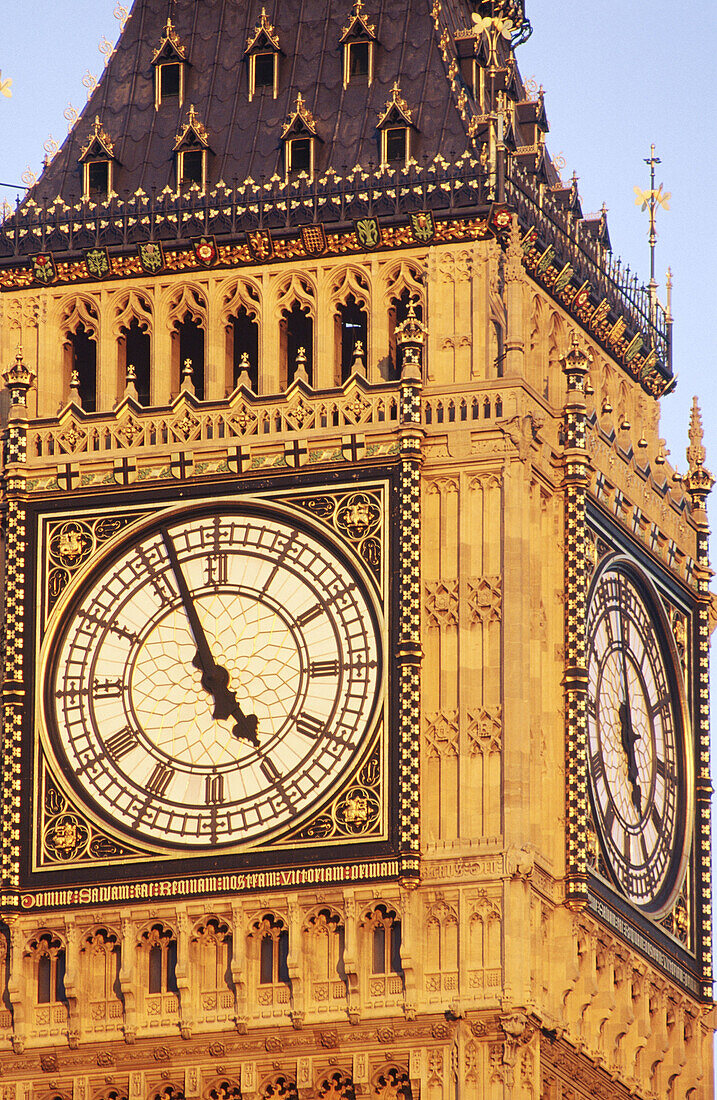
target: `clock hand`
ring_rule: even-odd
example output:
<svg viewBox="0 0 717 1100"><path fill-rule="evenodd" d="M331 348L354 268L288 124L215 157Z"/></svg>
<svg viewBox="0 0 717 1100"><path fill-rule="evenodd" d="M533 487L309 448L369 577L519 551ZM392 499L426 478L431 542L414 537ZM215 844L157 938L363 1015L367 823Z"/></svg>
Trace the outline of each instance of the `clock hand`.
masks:
<svg viewBox="0 0 717 1100"><path fill-rule="evenodd" d="M618 612L618 618L620 622L620 646L622 670L623 700L619 708L621 731L622 746L627 758L628 770L628 777L632 790L632 800L639 817L642 813L641 806L642 794L639 782L639 773L635 751L635 745L640 736L635 732L632 722L629 694L627 662L626 650L622 628L622 617Z"/></svg>
<svg viewBox="0 0 717 1100"><path fill-rule="evenodd" d="M218 721L233 717L236 721L232 732L237 739L246 740L258 748L259 744L257 733L258 720L255 715L245 715L241 709L234 693L229 688L229 671L214 661L209 643L181 568L174 544L166 528L161 527L160 532L197 649L193 663L202 673L201 682L203 687L214 699L213 717Z"/></svg>

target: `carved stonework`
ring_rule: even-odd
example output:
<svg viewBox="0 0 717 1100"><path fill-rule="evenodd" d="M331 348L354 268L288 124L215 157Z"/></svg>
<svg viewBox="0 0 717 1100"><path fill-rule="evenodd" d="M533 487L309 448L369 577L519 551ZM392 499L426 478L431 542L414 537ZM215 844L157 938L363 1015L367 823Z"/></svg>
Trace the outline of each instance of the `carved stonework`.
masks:
<svg viewBox="0 0 717 1100"><path fill-rule="evenodd" d="M468 715L468 721L467 731L471 752L475 754L487 755L494 752L500 752L502 745L502 709L500 706L492 710L481 709Z"/></svg>
<svg viewBox="0 0 717 1100"><path fill-rule="evenodd" d="M459 589L457 580L426 582L424 587L425 595L424 603L428 626L443 629L457 625L459 612Z"/></svg>
<svg viewBox="0 0 717 1100"><path fill-rule="evenodd" d="M444 756L457 756L459 751L459 720L457 711L445 711L426 715L424 723L424 736L427 753L430 759Z"/></svg>
<svg viewBox="0 0 717 1100"><path fill-rule="evenodd" d="M481 623L496 622L500 620L502 611L502 578L498 576L485 576L478 578L468 578L467 585L467 602L470 614L470 621L474 623Z"/></svg>

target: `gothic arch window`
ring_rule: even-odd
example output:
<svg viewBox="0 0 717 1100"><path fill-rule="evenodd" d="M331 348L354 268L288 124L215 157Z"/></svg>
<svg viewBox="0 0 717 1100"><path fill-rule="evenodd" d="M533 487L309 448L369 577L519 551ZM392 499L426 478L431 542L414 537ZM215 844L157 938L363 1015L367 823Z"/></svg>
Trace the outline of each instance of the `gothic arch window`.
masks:
<svg viewBox="0 0 717 1100"><path fill-rule="evenodd" d="M134 383L137 393L137 401L144 406L149 406L151 398L151 337L146 324L134 316L128 325L123 326L120 333L120 345L122 353L121 357L124 361L123 372L125 382L131 379Z"/></svg>
<svg viewBox="0 0 717 1100"><path fill-rule="evenodd" d="M351 1073L340 1070L335 1070L322 1078L316 1087L316 1097L320 1100L356 1100L356 1095Z"/></svg>
<svg viewBox="0 0 717 1100"><path fill-rule="evenodd" d="M389 309L389 380L396 380L400 379L402 367L402 361L396 338L396 328L405 322L408 316L410 304L413 302L415 314L419 322L423 323L423 306L409 287L405 287L399 294L391 299Z"/></svg>
<svg viewBox="0 0 717 1100"><path fill-rule="evenodd" d="M189 388L202 400L204 396L205 332L206 322L206 302L202 292L199 288L185 284L180 288L173 288L171 297L168 304L168 324L171 332L172 360L172 391L176 393L180 387Z"/></svg>
<svg viewBox="0 0 717 1100"><path fill-rule="evenodd" d="M83 295L64 301L61 308L60 329L62 334L64 363L63 369L65 394L69 394L69 398L89 412L97 410L97 346L99 330L98 308L95 301Z"/></svg>
<svg viewBox="0 0 717 1100"><path fill-rule="evenodd" d="M177 943L174 931L158 922L143 931L139 940L139 949L141 965L141 983L147 996L162 998L166 995L176 996L178 992L176 977L177 953Z"/></svg>
<svg viewBox="0 0 717 1100"><path fill-rule="evenodd" d="M230 320L228 328L231 344L232 378L232 390L239 384L246 386L256 393L259 387L259 327L257 318L244 306L240 306Z"/></svg>
<svg viewBox="0 0 717 1100"><path fill-rule="evenodd" d="M428 911L425 957L425 971L426 991L435 999L439 999L445 993L454 993L458 991L458 974L459 930L457 913L454 908L443 901L439 901Z"/></svg>
<svg viewBox="0 0 717 1100"><path fill-rule="evenodd" d="M189 948L191 968L195 983L198 987L202 1012L228 1011L234 1007L234 985L231 969L233 946L232 932L227 922L215 916L205 918L195 925L190 940Z"/></svg>
<svg viewBox="0 0 717 1100"><path fill-rule="evenodd" d="M374 1074L371 1084L371 1096L380 1100L414 1100L409 1077L405 1068L394 1065L388 1065Z"/></svg>
<svg viewBox="0 0 717 1100"><path fill-rule="evenodd" d="M289 935L287 926L283 918L271 912L265 912L252 923L250 934L250 954L254 969L257 1002L261 1010L276 1006L288 1006L290 998L290 979L288 967Z"/></svg>
<svg viewBox="0 0 717 1100"><path fill-rule="evenodd" d="M367 913L362 924L371 937L371 972L375 975L394 974L399 975L403 973L400 954L401 940L401 922L396 910L382 902Z"/></svg>
<svg viewBox="0 0 717 1100"><path fill-rule="evenodd" d="M260 1100L298 1100L298 1094L295 1081L292 1077L285 1073L275 1073L263 1081L259 1090L259 1094Z"/></svg>
<svg viewBox="0 0 717 1100"><path fill-rule="evenodd" d="M90 1027L118 1026L122 1019L123 1001L119 980L121 961L121 948L118 934L105 926L93 930L84 937L80 950L80 964L84 987L88 992L87 1004L83 1006L86 1010Z"/></svg>
<svg viewBox="0 0 717 1100"><path fill-rule="evenodd" d="M220 292L221 307L220 316L226 335L226 394L230 393L239 385L246 386L254 392L259 392L260 382L260 319L263 315L261 286L252 280L246 278L239 280L227 280L222 286Z"/></svg>
<svg viewBox="0 0 717 1100"><path fill-rule="evenodd" d="M493 320L491 324L490 337L491 345L490 357L493 371L493 376L497 378L502 378L504 374L504 362L505 358L504 341L504 331L503 326L499 321Z"/></svg>
<svg viewBox="0 0 717 1100"><path fill-rule="evenodd" d="M242 1094L239 1082L231 1078L220 1077L211 1083L204 1091L204 1100L242 1100Z"/></svg>
<svg viewBox="0 0 717 1100"><path fill-rule="evenodd" d="M167 1082L159 1088L156 1087L150 1091L148 1100L185 1100L184 1090L182 1086L178 1084Z"/></svg>
<svg viewBox="0 0 717 1100"><path fill-rule="evenodd" d="M29 941L27 953L33 961L35 974L35 1004L40 1005L51 1005L66 1002L64 983L66 954L64 944L60 937L49 931L43 931Z"/></svg>
<svg viewBox="0 0 717 1100"><path fill-rule="evenodd" d="M192 390L201 401L204 397L205 337L203 324L188 314L177 324L176 336L178 355L182 385L190 385Z"/></svg>
<svg viewBox="0 0 717 1100"><path fill-rule="evenodd" d="M326 1006L329 1010L346 995L346 975L344 965L344 941L345 937L343 919L338 912L330 908L323 908L309 917L304 927L305 949L314 1000Z"/></svg>
<svg viewBox="0 0 717 1100"><path fill-rule="evenodd" d="M298 301L294 301L281 315L280 328L281 378L282 388L287 388L293 381L300 380L311 386L313 382L313 319L306 306Z"/></svg>

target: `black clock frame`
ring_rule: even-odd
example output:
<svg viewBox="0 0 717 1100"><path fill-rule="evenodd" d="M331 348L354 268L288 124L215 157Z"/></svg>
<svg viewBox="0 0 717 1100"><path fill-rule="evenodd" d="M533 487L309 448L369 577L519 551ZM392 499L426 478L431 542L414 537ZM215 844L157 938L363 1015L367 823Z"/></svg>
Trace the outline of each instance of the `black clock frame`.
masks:
<svg viewBox="0 0 717 1100"><path fill-rule="evenodd" d="M383 877L393 874L401 862L401 820L412 793L402 789L399 773L399 747L400 683L391 654L398 650L401 597L400 517L401 513L401 465L395 463L342 470L323 471L320 482L314 472L292 471L290 482L286 475L197 479L159 501L157 487L134 484L131 488L90 495L77 492L66 498L63 513L80 512L100 506L116 513L129 508L160 513L170 504L190 504L242 494L271 494L275 500L291 502L291 496L357 490L383 481L387 494L387 533L388 575L391 579L385 601L386 690L388 703L388 775L387 779L388 827L387 839L359 838L328 843L301 842L292 847L257 846L254 850L223 852L215 850L187 854L128 857L123 862L61 865L46 870L33 865L38 839L33 833L34 802L39 796L33 760L37 733L32 705L25 709L22 732L20 803L21 836L18 892L41 891L91 884L164 879L231 872L261 872L275 869L351 865L370 860L360 876L381 878L380 868L390 868ZM23 509L27 533L27 550L24 595L24 697L31 701L36 695L36 655L39 649L36 607L40 597L37 562L44 549L40 540L40 520L59 511L57 494L39 494L26 502Z"/></svg>

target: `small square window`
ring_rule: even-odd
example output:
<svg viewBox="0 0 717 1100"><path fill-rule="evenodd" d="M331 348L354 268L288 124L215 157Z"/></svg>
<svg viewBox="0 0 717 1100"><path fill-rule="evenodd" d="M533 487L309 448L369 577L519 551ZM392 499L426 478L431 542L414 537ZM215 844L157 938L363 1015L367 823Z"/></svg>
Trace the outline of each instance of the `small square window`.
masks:
<svg viewBox="0 0 717 1100"><path fill-rule="evenodd" d="M196 184L203 187L203 159L204 155L202 150L187 150L181 154L181 184L186 185Z"/></svg>
<svg viewBox="0 0 717 1100"><path fill-rule="evenodd" d="M89 162L87 168L87 193L88 197L98 199L103 199L107 197L109 190L109 164L107 161Z"/></svg>
<svg viewBox="0 0 717 1100"><path fill-rule="evenodd" d="M160 66L160 99L175 98L179 97L181 84L181 66L177 63L165 64Z"/></svg>
<svg viewBox="0 0 717 1100"><path fill-rule="evenodd" d="M370 46L368 42L359 42L355 43L351 43L348 48L348 71L349 81L361 82L369 79L370 67Z"/></svg>
<svg viewBox="0 0 717 1100"><path fill-rule="evenodd" d="M311 168L311 140L308 138L297 138L289 142L289 172L294 173L306 172L310 174Z"/></svg>
<svg viewBox="0 0 717 1100"><path fill-rule="evenodd" d="M395 127L385 130L385 140L386 162L392 164L405 163L407 158L407 129L404 127Z"/></svg>
<svg viewBox="0 0 717 1100"><path fill-rule="evenodd" d="M273 53L260 53L253 56L254 72L254 85L255 89L266 88L274 89L276 55Z"/></svg>

